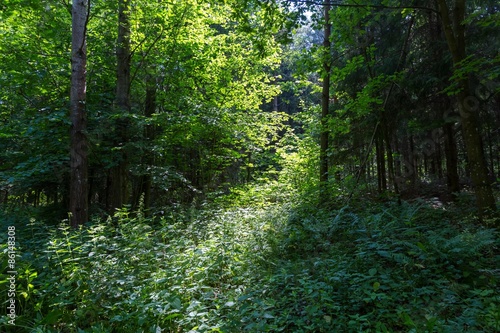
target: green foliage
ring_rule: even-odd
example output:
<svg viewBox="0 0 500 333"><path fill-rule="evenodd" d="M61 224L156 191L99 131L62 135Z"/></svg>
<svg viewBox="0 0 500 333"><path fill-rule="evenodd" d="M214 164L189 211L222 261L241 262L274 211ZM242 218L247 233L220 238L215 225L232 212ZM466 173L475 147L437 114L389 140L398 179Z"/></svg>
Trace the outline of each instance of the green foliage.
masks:
<svg viewBox="0 0 500 333"><path fill-rule="evenodd" d="M427 69L448 66L447 59L435 61L434 44L425 38L432 15L358 8L336 7L331 13L336 23L332 37L332 110L328 125L332 141L328 156L333 161L328 189L331 200L318 207L319 111L320 67L327 54L313 44L321 39L312 27L323 23L319 12L311 11L312 25L301 29L294 43L282 49L277 44L283 25L293 26L274 1L181 1L157 2L137 0L130 14L132 55L131 113L122 116L113 107L115 66L113 45L116 39L116 2L94 1L89 26L88 102L92 203L106 205L108 172L127 153L128 188L137 192L150 180L156 208L143 207L144 198L108 217L97 216L83 228L71 231L57 215L64 205L67 144L66 104L69 72L67 60L70 16L65 2L10 1L0 12L0 32L4 38L0 50L0 93L0 189L6 193L0 216L0 253L7 254L6 227L16 225L17 312L16 327L8 327L5 315L0 322L12 332L445 332L500 332L499 241L494 219L478 227L470 194L460 194L453 206L435 207L425 201L395 205L388 194L385 203L369 200L370 183L359 183L356 174L374 129L384 115L395 139L400 123L414 135L434 127L428 104L416 102L422 97L435 96L447 76ZM482 80L497 80L498 56L467 58L455 72L455 79L475 74ZM7 259L0 257L0 303L6 303ZM498 26L481 12L467 22L486 29ZM278 94L280 112L263 112L261 106ZM418 48L401 49L406 34ZM126 139L114 134L125 124L128 130ZM305 21L306 5L301 5L296 17ZM143 112L147 103L155 104L151 115ZM54 205L27 207L24 203L40 204L40 200ZM416 29L405 32L414 15Z"/></svg>
<svg viewBox="0 0 500 333"><path fill-rule="evenodd" d="M107 206L110 169L126 163L127 185L135 190L147 175L151 183L153 202L187 201L197 193L208 192L247 180L253 176L241 177L240 172L265 166L266 155L286 119L282 113L262 113L260 107L280 91L273 74L280 62L280 49L275 37L284 19L279 9L272 6L249 4L252 15L241 17L239 11L247 2L235 1L223 2L173 1L166 3L137 0L132 3L130 12L131 76L129 114L118 114L115 105L116 57L114 47L117 37L117 2L93 1L87 29L88 39L87 100L90 190L91 205ZM0 49L0 120L0 189L9 198L25 203L24 196L33 192L45 194L42 203L67 202L69 123L67 117L70 78L69 49L71 38L71 15L66 2L52 1L38 3L31 1L12 1L0 15L0 33L3 37ZM145 115L144 104L155 104ZM136 206L136 198L125 198ZM153 95L144 94L149 89L155 90ZM253 161L245 161L250 153Z"/></svg>
<svg viewBox="0 0 500 333"><path fill-rule="evenodd" d="M461 91L457 82L466 79L473 74L480 78L485 84L496 81L500 75L498 68L500 61L500 56L498 55L493 58L484 58L471 55L467 57L454 67L454 72L450 79L451 84L443 91L449 95L454 95ZM487 95L484 96L479 94L479 98L485 99L489 98L489 94L498 93L498 87L492 89L489 87L484 87L484 89L490 89L493 91L487 91Z"/></svg>
<svg viewBox="0 0 500 333"><path fill-rule="evenodd" d="M69 84L68 48L70 40L67 36L62 36L58 33L71 24L69 13L63 9L48 2L44 5L33 2L16 2L0 13L0 33L2 37L0 52L0 113L0 189L10 192L16 196L35 190L45 189L54 192L61 180L61 174L65 171L67 160L68 121L66 113L66 94Z"/></svg>
<svg viewBox="0 0 500 333"><path fill-rule="evenodd" d="M424 202L399 206L395 204L356 205L339 209L319 209L276 183L271 186L248 187L201 209L189 208L168 209L162 217L146 218L141 211L120 210L109 220L96 221L82 230L72 231L65 225L52 228L18 213L5 222L17 228L18 253L17 264L19 293L18 332L151 332L162 331L219 332L329 332L335 331L384 332L465 332L498 331L500 322L499 313L498 231L475 226L458 211L436 209ZM1 233L1 251L5 251L5 233ZM6 276L1 275L3 297Z"/></svg>

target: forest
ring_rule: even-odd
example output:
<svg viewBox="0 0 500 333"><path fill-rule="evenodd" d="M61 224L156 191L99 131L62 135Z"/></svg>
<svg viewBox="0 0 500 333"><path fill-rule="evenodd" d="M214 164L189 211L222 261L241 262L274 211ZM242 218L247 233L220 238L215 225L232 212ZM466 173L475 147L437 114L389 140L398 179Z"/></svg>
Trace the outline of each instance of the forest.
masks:
<svg viewBox="0 0 500 333"><path fill-rule="evenodd" d="M0 333L275 332L452 332L500 332L500 11L500 3L489 0L0 0Z"/></svg>

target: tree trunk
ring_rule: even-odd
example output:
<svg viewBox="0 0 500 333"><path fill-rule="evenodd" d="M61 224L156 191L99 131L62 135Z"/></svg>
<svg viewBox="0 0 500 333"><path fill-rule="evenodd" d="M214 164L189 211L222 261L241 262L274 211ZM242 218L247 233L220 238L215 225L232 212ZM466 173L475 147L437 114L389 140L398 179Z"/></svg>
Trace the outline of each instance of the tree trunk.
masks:
<svg viewBox="0 0 500 333"><path fill-rule="evenodd" d="M395 138L394 143L394 149L395 153L398 157L394 162L396 163L394 164L395 170L396 181L398 181L398 185L402 184L401 183L402 171L402 163L401 159L403 155L403 153L401 149L400 143L397 138ZM402 139L405 140L405 138Z"/></svg>
<svg viewBox="0 0 500 333"><path fill-rule="evenodd" d="M441 181L444 177L443 171L442 154L441 142L440 141L436 141L436 161L438 176Z"/></svg>
<svg viewBox="0 0 500 333"><path fill-rule="evenodd" d="M489 169L490 173L489 175L493 182L495 181L495 173L494 160L494 156L493 147L494 143L492 139L492 131L491 126L487 125L487 133L488 153Z"/></svg>
<svg viewBox="0 0 500 333"><path fill-rule="evenodd" d="M419 176L418 167L418 162L417 157L415 153L415 145L413 136L410 136L409 141L409 159L410 163L409 167L410 179L410 183L412 186L415 185L417 181Z"/></svg>
<svg viewBox="0 0 500 333"><path fill-rule="evenodd" d="M274 96L273 101L273 111L278 112L279 110L278 96Z"/></svg>
<svg viewBox="0 0 500 333"><path fill-rule="evenodd" d="M153 84L147 88L146 93L146 98L145 115L147 118L151 118L156 109L156 86ZM144 196L144 207L146 210L150 208L151 200L152 176L150 172L144 176L143 190ZM154 125L151 124L146 126L145 133L146 138L150 144L154 140L155 134ZM148 166L152 166L154 162L154 157L152 152L148 152L146 156L146 162Z"/></svg>
<svg viewBox="0 0 500 333"><path fill-rule="evenodd" d="M116 53L117 59L116 105L120 112L127 113L130 111L130 67L131 61L130 38L130 7L129 9L130 0L119 0L118 3L118 27L117 46Z"/></svg>
<svg viewBox="0 0 500 333"><path fill-rule="evenodd" d="M385 161L385 157L384 144L383 135L378 132L376 140L376 152L377 170L378 188L378 192L381 193L385 192L387 188L386 174Z"/></svg>
<svg viewBox="0 0 500 333"><path fill-rule="evenodd" d="M488 211L496 211L496 206L490 182L488 180L488 172L485 158L483 150L478 118L476 113L478 110L478 100L473 96L469 96L469 78L462 78L457 82L461 90L457 96L463 135L465 145L472 179L475 191L476 201L480 216L484 215ZM457 68L466 57L465 42L465 27L463 23L465 16L465 0L456 0L455 4L453 20L453 28L448 8L445 0L438 0L443 27L448 45L452 56L454 64Z"/></svg>
<svg viewBox="0 0 500 333"><path fill-rule="evenodd" d="M128 198L127 169L127 156L124 147L128 139L128 129L129 125L128 114L130 111L130 65L131 61L130 38L130 22L129 18L130 10L129 6L130 0L118 0L118 32L116 53L117 59L116 86L116 98L115 102L116 110L119 115L116 120L116 124L114 136L115 145L120 147L115 161L116 165L110 171L109 180L110 188L108 191L108 208L111 213L116 209L122 207L126 202Z"/></svg>
<svg viewBox="0 0 500 333"><path fill-rule="evenodd" d="M88 20L89 10L88 0L73 0L72 11L72 42L71 65L72 69L71 76L70 105L70 115L71 125L70 136L71 140L70 153L70 183L69 206L71 214L70 222L71 226L75 228L87 222L88 218L88 166L86 128L86 51L86 28Z"/></svg>
<svg viewBox="0 0 500 333"><path fill-rule="evenodd" d="M454 135L453 124L451 123L446 123L443 128L445 139L446 168L447 175L447 179L448 191L451 193L456 193L460 192L459 178L458 171L458 159L457 148Z"/></svg>
<svg viewBox="0 0 500 333"><path fill-rule="evenodd" d="M395 194L397 194L399 199L399 193L400 195L399 188L398 183L397 183L394 169L393 152L392 147L390 142L391 140L390 138L391 136L389 132L389 125L387 124L387 120L385 116L385 109L383 112L383 121L385 122L382 127L384 139L386 146L385 146L387 153L388 172L389 180L392 184L394 189Z"/></svg>
<svg viewBox="0 0 500 333"><path fill-rule="evenodd" d="M325 0L324 5L324 16L325 22L324 29L323 52L324 50L323 68L322 103L321 123L320 144L320 201L325 202L327 199L328 171L328 154L329 138L328 123L327 123L329 112L329 103L330 95L329 91L330 87L330 72L331 66L330 61L331 44L330 40L331 30L330 15L329 13L331 8L329 0Z"/></svg>

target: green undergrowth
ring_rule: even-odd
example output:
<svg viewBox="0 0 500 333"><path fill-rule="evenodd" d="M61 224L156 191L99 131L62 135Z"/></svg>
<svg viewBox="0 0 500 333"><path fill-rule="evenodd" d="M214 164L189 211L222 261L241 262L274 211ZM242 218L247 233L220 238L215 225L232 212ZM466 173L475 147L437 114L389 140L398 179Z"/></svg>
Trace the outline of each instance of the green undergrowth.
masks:
<svg viewBox="0 0 500 333"><path fill-rule="evenodd" d="M500 332L499 248L498 231L476 225L473 218L458 214L458 210L434 208L424 202L411 204L369 203L333 208L318 208L303 200L264 189L252 188L232 195L226 204L206 205L200 208L166 209L162 216L146 217L140 212L119 211L112 219L95 221L81 230L72 231L64 224L54 227L18 212L14 215L3 213L0 252L6 253L7 225L15 225L17 248L16 326L9 326L3 311L0 321L1 332L354 332ZM7 304L7 258L3 255L0 282L2 304Z"/></svg>

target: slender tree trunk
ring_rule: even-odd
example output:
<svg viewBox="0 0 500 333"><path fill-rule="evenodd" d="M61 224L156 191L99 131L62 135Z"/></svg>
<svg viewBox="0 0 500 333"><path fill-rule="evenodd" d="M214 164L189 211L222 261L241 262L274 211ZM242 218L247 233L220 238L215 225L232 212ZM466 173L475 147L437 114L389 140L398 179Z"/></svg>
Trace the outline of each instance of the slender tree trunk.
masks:
<svg viewBox="0 0 500 333"><path fill-rule="evenodd" d="M329 0L325 0L324 5L324 17L325 21L324 30L323 50L324 52L323 67L322 106L321 122L320 145L320 201L325 201L327 200L328 170L328 157L329 135L328 125L327 122L329 113L330 87L330 74L331 66L330 61L331 44L330 39L331 31L330 14L329 14L331 7Z"/></svg>
<svg viewBox="0 0 500 333"><path fill-rule="evenodd" d="M424 154L423 157L423 162L424 176L428 176L429 174L429 170L430 168L428 166L428 159L427 154Z"/></svg>
<svg viewBox="0 0 500 333"><path fill-rule="evenodd" d="M130 0L119 0L118 3L118 30L116 54L117 58L116 97L116 104L120 111L127 114L130 110L130 68L131 60L130 37Z"/></svg>
<svg viewBox="0 0 500 333"><path fill-rule="evenodd" d="M439 141L435 143L437 143L436 152L436 162L437 166L438 176L440 180L444 178L443 170L442 151L441 144Z"/></svg>
<svg viewBox="0 0 500 333"><path fill-rule="evenodd" d="M380 141L377 135L376 140L376 145L375 143L376 152L376 157L377 185L377 189L378 193L381 193L382 191L381 175L380 156L380 145L379 143Z"/></svg>
<svg viewBox="0 0 500 333"><path fill-rule="evenodd" d="M274 96L273 101L273 111L278 112L279 110L278 96Z"/></svg>
<svg viewBox="0 0 500 333"><path fill-rule="evenodd" d="M248 152L247 155L246 175L246 179L245 180L247 184L250 183L250 182L252 178L252 152Z"/></svg>
<svg viewBox="0 0 500 333"><path fill-rule="evenodd" d="M490 175L494 178L495 178L494 158L493 147L494 143L492 139L492 130L490 126L488 124L487 126L487 133L488 151L488 155Z"/></svg>
<svg viewBox="0 0 500 333"><path fill-rule="evenodd" d="M451 123L446 123L443 127L444 134L445 138L445 146L447 178L448 191L451 193L456 193L460 192L459 178L458 171L458 157L457 148L454 135L453 124Z"/></svg>
<svg viewBox="0 0 500 333"><path fill-rule="evenodd" d="M400 182L400 180L402 176L402 167L401 156L403 156L403 152L401 151L401 147L399 142L397 138L395 138L394 143L394 149L398 157L395 161L395 172L396 180Z"/></svg>
<svg viewBox="0 0 500 333"><path fill-rule="evenodd" d="M400 193L398 184L396 180L394 168L393 152L392 147L390 143L390 138L391 136L389 132L389 126L386 119L383 120L387 122L385 123L382 128L384 137L384 142L385 140L387 154L388 172L389 180L392 184L394 189L394 192L399 196Z"/></svg>
<svg viewBox="0 0 500 333"><path fill-rule="evenodd" d="M460 190L458 170L458 153L454 128L455 117L449 115L447 111L442 115L444 122L442 127L444 139L444 152L445 158L447 187L450 194L457 194ZM429 12L430 38L431 42L435 43L440 42L442 34L442 29L439 23L439 15L431 12ZM442 110L451 110L451 102L449 96L443 96L439 105ZM442 59L444 56L442 48L437 48L433 56L437 59ZM439 89L442 90L446 87L440 86Z"/></svg>
<svg viewBox="0 0 500 333"><path fill-rule="evenodd" d="M72 41L71 64L72 69L71 76L70 105L70 115L71 125L70 136L71 140L70 153L70 183L69 206L71 214L70 225L75 228L87 222L88 218L88 166L86 128L86 64L87 58L86 51L86 28L88 20L89 10L89 5L88 0L73 0L72 11Z"/></svg>
<svg viewBox="0 0 500 333"><path fill-rule="evenodd" d="M156 88L155 83L152 79L153 83L148 85L146 92L145 117L151 118L156 109ZM143 177L144 209L149 209L151 201L152 175L148 173ZM150 125L146 125L145 132L145 136L149 143L153 141L155 137L155 131L153 125L149 124ZM145 161L148 166L152 166L154 163L154 158L152 153L148 152L146 155Z"/></svg>
<svg viewBox="0 0 500 333"><path fill-rule="evenodd" d="M139 207L141 197L143 197L143 207L147 213L150 206L151 196L152 179L151 170L154 163L154 155L149 147L146 150L142 159L142 163L145 169L145 173L135 179L135 182L132 200L132 205L135 209ZM155 111L156 109L156 88L154 79L149 76L146 82L146 91L144 113L145 118L150 119ZM144 128L144 138L147 145L151 145L155 137L154 125L148 123Z"/></svg>
<svg viewBox="0 0 500 333"><path fill-rule="evenodd" d="M376 139L376 150L377 170L378 188L378 192L381 193L385 192L387 188L386 172L385 163L385 155L383 135L379 132Z"/></svg>
<svg viewBox="0 0 500 333"><path fill-rule="evenodd" d="M409 156L410 166L409 164L410 181L411 185L415 185L417 181L419 176L418 163L419 162L415 153L415 147L414 140L413 136L410 136L409 141Z"/></svg>
<svg viewBox="0 0 500 333"><path fill-rule="evenodd" d="M491 185L488 179L488 172L483 149L477 114L479 101L475 97L469 95L470 88L468 78L463 78L458 81L461 90L457 95L463 135L467 154L471 176L474 186L477 205L480 215L484 215L488 211L496 211L496 206ZM465 0L455 0L453 23L451 21L448 8L445 0L438 0L443 27L448 45L452 56L454 65L458 67L462 61L466 58L465 41L465 27L463 23L465 16Z"/></svg>
<svg viewBox="0 0 500 333"><path fill-rule="evenodd" d="M130 10L130 0L118 0L118 32L116 53L117 59L116 86L116 97L115 101L116 111L119 115L116 120L116 124L114 136L115 145L120 147L119 152L116 157L115 166L110 170L109 179L110 188L108 191L108 196L109 211L112 212L116 209L121 207L127 202L128 196L127 169L127 155L123 148L128 140L128 129L129 125L128 114L130 111L130 74L131 52L130 47L130 22L129 18Z"/></svg>

